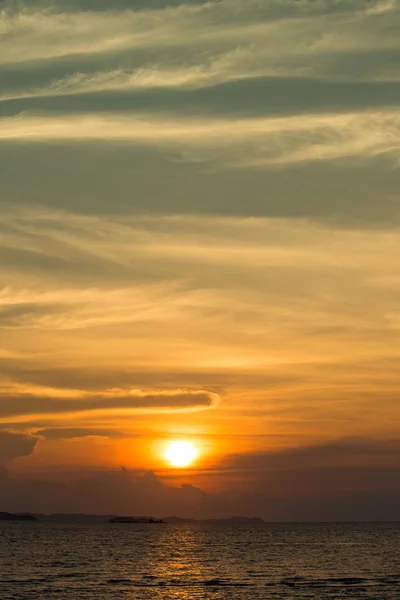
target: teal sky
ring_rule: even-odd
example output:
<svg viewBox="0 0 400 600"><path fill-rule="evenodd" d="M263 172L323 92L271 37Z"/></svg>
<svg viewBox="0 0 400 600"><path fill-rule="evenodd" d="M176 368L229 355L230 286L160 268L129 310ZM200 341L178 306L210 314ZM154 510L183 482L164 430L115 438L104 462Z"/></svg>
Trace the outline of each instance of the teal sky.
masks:
<svg viewBox="0 0 400 600"><path fill-rule="evenodd" d="M0 10L0 450L12 510L28 474L53 481L111 472L123 465L132 470L153 470L165 486L191 482L211 495L233 489L263 494L268 502L284 499L288 518L297 498L336 498L348 515L347 493L358 494L366 517L392 511L399 494L400 238L400 8L397 0L224 0L207 2L170 0L79 0L52 2L2 0ZM200 462L184 475L165 467L161 445L183 437L199 447ZM247 512L246 500L234 508Z"/></svg>

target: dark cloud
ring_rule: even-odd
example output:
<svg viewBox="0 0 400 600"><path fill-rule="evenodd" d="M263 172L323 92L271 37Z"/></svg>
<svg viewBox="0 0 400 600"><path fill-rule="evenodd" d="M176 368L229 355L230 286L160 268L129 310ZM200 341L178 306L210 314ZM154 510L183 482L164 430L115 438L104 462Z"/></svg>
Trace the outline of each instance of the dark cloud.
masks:
<svg viewBox="0 0 400 600"><path fill-rule="evenodd" d="M19 479L8 477L3 473L1 483L4 510L44 512L72 512L102 514L151 514L162 517L176 514L182 516L199 518L222 517L238 514L249 516L259 515L270 521L385 520L395 520L400 518L399 461L386 467L376 467L371 470L369 482L361 481L357 474L363 469L361 462L349 463L349 471L333 471L324 461L332 462L338 447L342 448L341 453L354 457L355 451L365 454L367 450L375 456L387 453L390 461L400 456L393 443L384 444L351 441L346 443L310 449L279 453L279 458L273 454L270 462L276 466L268 468L268 457L253 456L233 457L230 463L246 468L257 463L256 477L263 481L263 489L256 491L248 481L242 481L241 491L226 491L219 493L208 493L198 487L188 484L177 487L166 484L152 473L139 474L125 469L113 472L104 471L82 477L77 475L75 481L68 479L69 483ZM309 458L314 468L314 477L319 478L324 471L333 481L333 485L326 487L323 479L320 486L314 485L306 466ZM298 482L302 479L302 487L296 490L290 484L294 476ZM351 476L354 481L350 486Z"/></svg>
<svg viewBox="0 0 400 600"><path fill-rule="evenodd" d="M51 9L61 12L66 12L74 10L89 11L107 11L130 10L150 10L187 5L205 4L207 0L115 0L111 3L107 0L24 0L16 2L15 0L3 0L6 7L10 10L14 7L16 11L20 11L23 7L32 8L36 11L42 9L42 10Z"/></svg>
<svg viewBox="0 0 400 600"><path fill-rule="evenodd" d="M107 394L89 395L77 398L73 397L42 397L34 394L18 395L7 394L0 396L0 417L8 417L39 414L56 414L95 411L110 411L123 409L130 410L140 409L151 412L155 411L196 409L200 410L215 407L219 399L217 395L207 391L197 390L163 390L159 392L134 391L130 394L122 391Z"/></svg>
<svg viewBox="0 0 400 600"><path fill-rule="evenodd" d="M226 466L244 471L254 471L261 472L270 468L280 470L287 468L310 468L335 465L353 460L365 459L370 460L374 457L384 457L388 459L392 459L395 464L400 456L400 442L396 440L374 440L359 438L344 438L344 439L323 444L272 452L264 452L252 454L231 455L226 462Z"/></svg>
<svg viewBox="0 0 400 600"><path fill-rule="evenodd" d="M378 492L387 493L400 492L400 444L398 440L380 440L356 438L345 438L345 439L319 445L278 451L252 453L228 456L221 465L226 474L234 474L244 479L252 489L264 490L268 487L274 494L295 495L321 495L331 494L333 498L347 490L360 495Z"/></svg>
<svg viewBox="0 0 400 600"><path fill-rule="evenodd" d="M270 389L285 387L289 384L295 385L309 380L310 374L305 372L291 371L287 368L284 372L270 368L261 372L256 368L241 369L233 372L231 368L186 368L172 367L159 370L155 368L143 370L133 368L120 370L113 364L111 368L69 367L46 365L36 365L33 360L10 358L0 358L0 369L3 377L7 377L17 383L31 384L56 388L71 389L82 389L89 393L95 390L117 388L129 389L140 388L175 389L173 388L203 389L222 394L226 386L252 388L261 386ZM392 378L397 372L397 362L393 367ZM353 372L350 364L346 363L346 369ZM357 365L360 369L363 377L363 370L358 361ZM374 368L374 363L368 363L368 367ZM381 365L379 369L384 370L385 365ZM336 362L334 366L339 370ZM389 373L385 372L386 378Z"/></svg>
<svg viewBox="0 0 400 600"><path fill-rule="evenodd" d="M124 437L124 432L114 430L78 427L76 428L61 428L51 428L41 429L35 432L35 435L41 438L48 440L71 439L89 437L98 437L117 438ZM133 434L129 431L129 437L132 438Z"/></svg>
<svg viewBox="0 0 400 600"><path fill-rule="evenodd" d="M38 441L38 438L28 435L4 431L0 431L0 462L6 462L15 458L32 454Z"/></svg>
<svg viewBox="0 0 400 600"><path fill-rule="evenodd" d="M33 320L50 315L65 314L70 308L70 306L60 303L44 304L27 302L27 303L14 304L2 306L0 313L0 327L21 327L28 325ZM28 259L23 266L25 270L31 270ZM30 259L34 258L34 253L28 253ZM38 265L34 259L35 269L37 269Z"/></svg>
<svg viewBox="0 0 400 600"><path fill-rule="evenodd" d="M107 91L36 98L32 97L12 100L2 102L2 115L11 116L28 110L35 112L51 111L52 115L69 113L102 112L128 111L143 112L146 116L153 111L156 118L159 112L197 117L201 115L219 115L245 117L272 117L297 114L343 112L357 110L397 107L400 90L400 82L364 82L328 81L295 77L258 77L258 78L229 82L198 89L173 88L129 91Z"/></svg>
<svg viewBox="0 0 400 600"><path fill-rule="evenodd" d="M392 227L394 223L400 223L400 208L397 198L400 181L400 170L394 169L392 161L383 156L375 158L373 163L361 159L342 162L288 165L283 169L266 166L249 172L245 169L229 169L229 173L204 165L171 160L155 150L117 146L112 148L96 145L45 144L35 147L35 153L30 146L0 143L0 160L4 166L2 176L3 195L0 205L13 207L17 204L30 205L41 204L48 208L59 208L78 213L101 214L179 214L242 217L247 216L281 218L310 219L343 227ZM63 277L73 277L73 263L44 257L39 257L43 268L54 266ZM10 250L8 258L24 270L25 258L33 268L34 259ZM127 269L117 264L107 270L110 278L126 278ZM147 261L143 268L140 263L131 267L143 279L149 278ZM90 283L94 277L76 260L75 267L78 278L83 270ZM100 267L106 269L106 260L100 265L91 260L95 277ZM109 202L110 197L114 198L112 207ZM35 192L27 194L27 187Z"/></svg>
<svg viewBox="0 0 400 600"><path fill-rule="evenodd" d="M225 3L220 0L116 0L111 4L106 0L3 0L4 8L11 13L20 11L27 8L36 11L52 9L56 12L81 11L108 11L113 12L127 10L160 10L172 7L198 6L212 4L221 5L222 14ZM273 0L267 3L249 2L247 15L254 18L268 15L272 18L278 18L323 13L344 13L379 6L381 0L350 0L346 3L337 3L317 2L310 0Z"/></svg>

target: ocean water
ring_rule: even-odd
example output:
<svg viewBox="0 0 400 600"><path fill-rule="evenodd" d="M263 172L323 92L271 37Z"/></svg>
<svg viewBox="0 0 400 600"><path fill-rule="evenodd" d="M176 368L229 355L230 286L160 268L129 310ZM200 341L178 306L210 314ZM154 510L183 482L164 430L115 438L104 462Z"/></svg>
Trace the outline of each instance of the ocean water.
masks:
<svg viewBox="0 0 400 600"><path fill-rule="evenodd" d="M115 524L83 525L37 523L0 523L0 600L143 600L209 598L215 600L256 600L357 599L400 600L400 524L268 524L261 526L142 525Z"/></svg>

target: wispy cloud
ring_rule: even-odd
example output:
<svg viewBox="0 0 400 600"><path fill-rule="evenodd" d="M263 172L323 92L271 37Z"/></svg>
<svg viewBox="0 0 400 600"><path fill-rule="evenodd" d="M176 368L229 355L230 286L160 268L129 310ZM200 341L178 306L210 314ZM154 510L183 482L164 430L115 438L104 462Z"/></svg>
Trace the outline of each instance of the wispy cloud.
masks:
<svg viewBox="0 0 400 600"><path fill-rule="evenodd" d="M6 3L0 22L4 47L2 77L4 81L2 99L7 105L5 116L0 123L2 142L20 141L129 142L179 154L181 159L218 165L262 166L355 158L398 157L399 115L395 100L397 89L379 91L378 80L397 82L396 69L390 69L400 48L396 33L397 3L356 1L343 5L303 2L230 2L200 3L135 10L122 9L89 11L79 10L79 3L70 10L63 11L61 3L39 10L30 5L16 12ZM198 116L206 98L195 95L187 99L186 116L179 114L182 98L176 104L170 97L168 113L156 89L193 90L235 82L244 82L231 117L221 115L217 107L218 94L208 100L207 116ZM288 115L281 119L267 113L279 107L279 94L303 98L302 87L310 85L311 79L354 82L358 80L376 83L375 88L362 91L342 89L310 90L308 104L287 106ZM290 78L293 88L267 88L263 91L264 105L255 107L246 94L246 80ZM142 107L126 113L126 94L137 94L144 90L153 90L154 112L144 112ZM49 104L35 105L42 112L35 114L28 102L55 96L59 98L78 97L73 107L50 110ZM96 95L95 110L87 110L86 94ZM7 64L20 65L15 76L9 78ZM341 108L337 111L327 101L334 93ZM62 59L57 67L42 66L54 59ZM226 112L231 101L227 90L225 94ZM385 93L394 98L385 104ZM316 105L312 97L316 91L318 99Z"/></svg>
<svg viewBox="0 0 400 600"><path fill-rule="evenodd" d="M155 10L117 10L92 12L78 11L60 12L60 5L55 5L54 10L37 11L30 9L16 13L7 9L3 11L1 24L4 37L4 44L8 43L8 54L2 54L7 62L18 62L30 60L44 60L71 55L82 55L141 48L186 47L198 45L224 47L228 44L256 42L268 35L268 40L263 42L273 48L273 42L279 40L279 44L274 53L281 52L297 25L301 22L301 31L297 28L297 48L312 49L354 48L377 41L380 48L397 45L395 37L380 37L383 28L390 26L390 21L377 22L376 17L389 15L396 18L396 3L354 1L338 7L324 2L275 2L269 3L230 1L187 4Z"/></svg>
<svg viewBox="0 0 400 600"><path fill-rule="evenodd" d="M86 142L101 141L110 143L122 142L159 148L180 153L183 159L204 162L221 162L226 164L247 166L276 165L308 161L329 160L357 157L362 158L391 155L397 160L399 152L400 111L383 111L342 114L319 114L278 118L194 119L176 118L166 115L108 114L55 115L51 117L43 115L21 115L17 117L3 118L0 122L0 139L4 141L45 142L53 141Z"/></svg>
<svg viewBox="0 0 400 600"><path fill-rule="evenodd" d="M369 81L398 80L398 75L390 56L399 52L397 2L372 2L357 1L333 5L323 2L247 2L230 0L144 10L110 10L106 11L64 10L61 4L40 11L32 7L17 11L5 8L1 14L0 64L5 68L14 64L20 70L8 81L5 71L2 99L97 92L124 91L163 87L194 88L254 77L287 76ZM41 84L28 84L34 69L39 66L36 73ZM46 75L46 68L55 61L58 65ZM29 66L29 71L24 74L24 65Z"/></svg>
<svg viewBox="0 0 400 600"><path fill-rule="evenodd" d="M3 336L11 354L3 358L3 404L9 420L21 413L29 421L29 409L36 415L89 411L132 410L140 413L164 410L196 410L215 405L212 394L178 394L180 388L218 390L235 398L237 412L245 406L269 421L278 419L320 423L327 417L354 425L351 415L363 400L365 419L359 418L359 427L367 427L368 415L375 414L374 427L385 426L374 408L377 398L393 411L398 385L389 361L399 357L396 344L400 322L398 314L400 248L397 233L387 229L338 229L301 220L244 219L186 216L93 217L38 209L2 212L3 241L10 250L24 247L32 259L27 272L9 255L8 265L2 268L3 287L0 314ZM168 383L158 404L147 389ZM69 269L49 260L58 256L73 267L73 284ZM25 355L15 357L24 338ZM140 395L126 391L140 387Z"/></svg>

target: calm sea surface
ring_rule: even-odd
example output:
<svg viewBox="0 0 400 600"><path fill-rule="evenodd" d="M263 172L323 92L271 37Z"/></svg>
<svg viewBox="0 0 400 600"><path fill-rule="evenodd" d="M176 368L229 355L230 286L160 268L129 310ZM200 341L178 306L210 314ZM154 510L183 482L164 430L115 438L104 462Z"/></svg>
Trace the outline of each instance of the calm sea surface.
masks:
<svg viewBox="0 0 400 600"><path fill-rule="evenodd" d="M187 600L195 598L259 600L264 599L353 599L400 600L400 524L279 524L260 526L126 525L80 525L35 523L0 523L0 600L17 599L63 600L166 599Z"/></svg>

